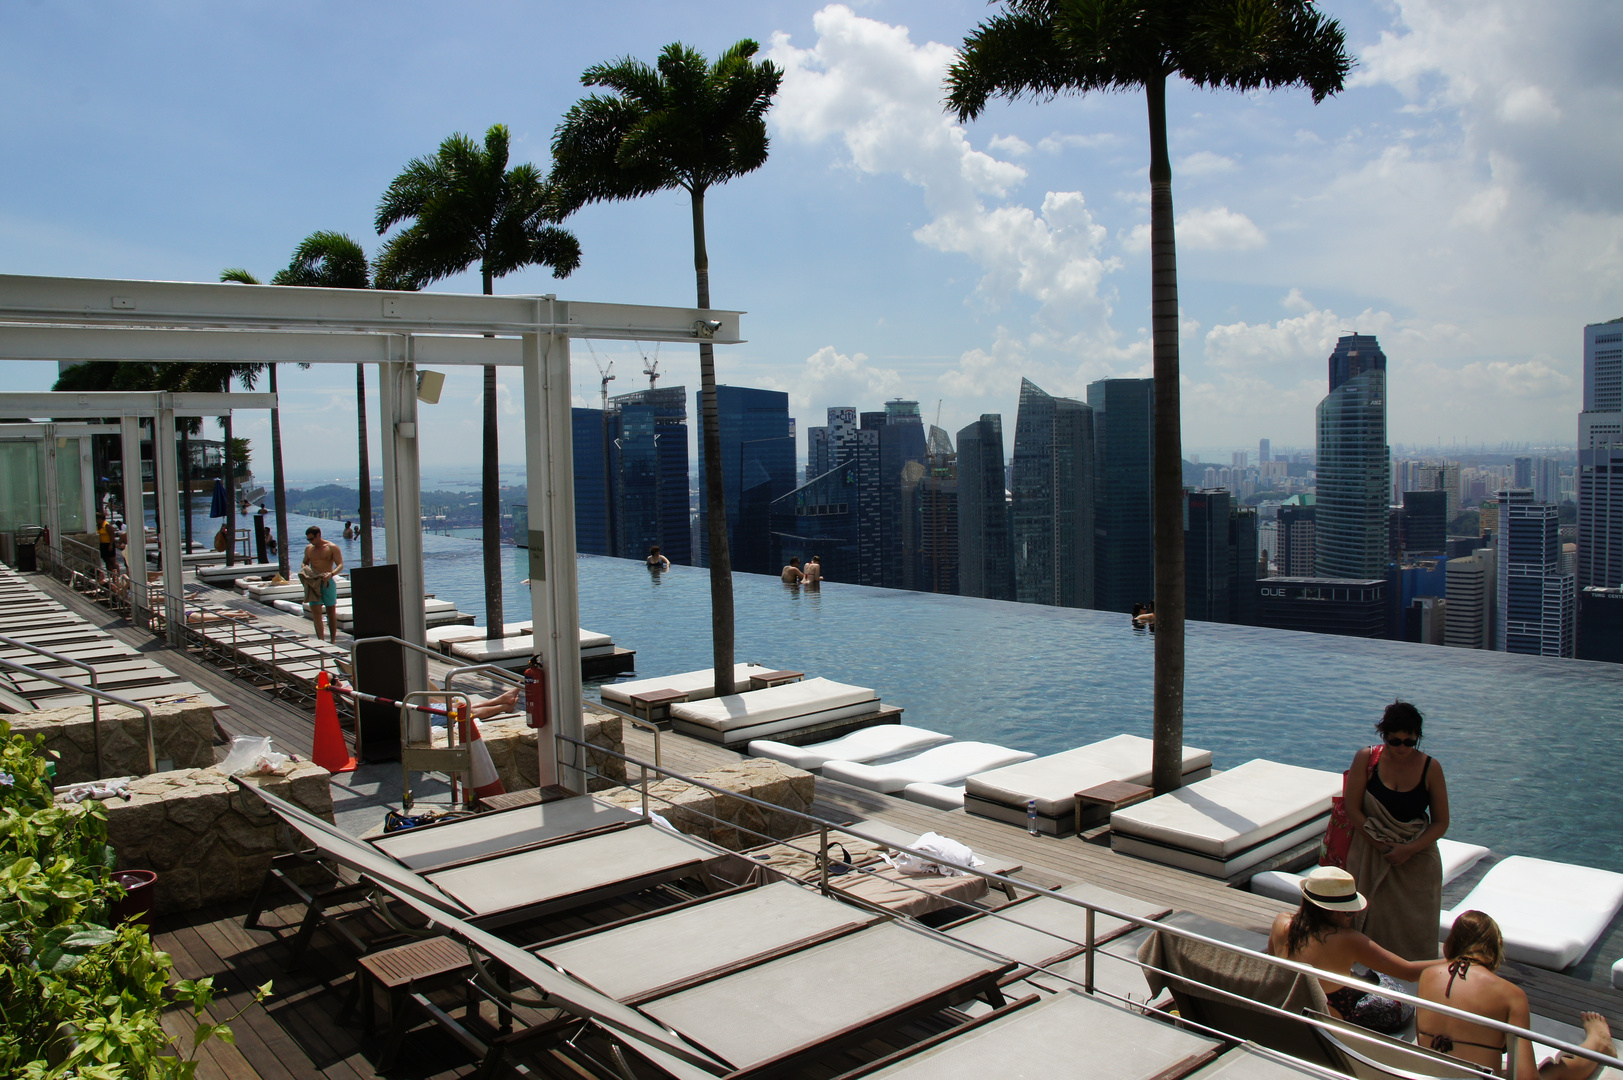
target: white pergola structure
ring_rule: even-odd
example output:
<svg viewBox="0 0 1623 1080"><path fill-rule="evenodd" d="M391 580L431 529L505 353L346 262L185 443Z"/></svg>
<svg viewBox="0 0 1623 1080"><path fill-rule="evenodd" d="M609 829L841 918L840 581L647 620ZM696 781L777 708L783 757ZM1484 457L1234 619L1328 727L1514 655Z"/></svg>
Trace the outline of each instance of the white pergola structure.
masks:
<svg viewBox="0 0 1623 1080"><path fill-rule="evenodd" d="M529 515L529 566L535 641L549 674L549 706L558 734L581 741L582 726L571 424L570 339L577 338L728 344L740 343L740 313L693 308L570 302L551 296L499 296L0 275L0 358L9 360L378 364L380 378L387 561L399 566L405 638L420 645L425 639L416 368L420 366L522 366ZM560 763L553 739L538 739L541 784L560 782L583 791L583 753L574 742ZM426 663L420 655L408 654L407 689L426 690ZM427 741L426 718L416 714L422 729L407 732L412 742ZM72 394L49 395L65 402L56 412L73 416Z"/></svg>
<svg viewBox="0 0 1623 1080"><path fill-rule="evenodd" d="M110 425L82 424L87 418L117 419L123 448L123 498L130 542L135 553L130 564L145 573L144 505L139 420L152 419L154 426L154 493L156 498L161 579L168 636L172 645L181 645L182 534L178 468L174 452L177 418L222 416L241 409L269 409L276 406L275 394L259 394L65 391L61 392L0 392L0 419L70 416L80 423L0 424L0 438L37 431L45 447L46 523L53 541L60 551L63 518L54 459L59 439L78 438L81 475L88 475L90 452L87 436L111 434ZM131 606L143 612L149 599L146 589L131 588ZM93 500L93 485L82 494ZM94 516L85 516L87 532Z"/></svg>

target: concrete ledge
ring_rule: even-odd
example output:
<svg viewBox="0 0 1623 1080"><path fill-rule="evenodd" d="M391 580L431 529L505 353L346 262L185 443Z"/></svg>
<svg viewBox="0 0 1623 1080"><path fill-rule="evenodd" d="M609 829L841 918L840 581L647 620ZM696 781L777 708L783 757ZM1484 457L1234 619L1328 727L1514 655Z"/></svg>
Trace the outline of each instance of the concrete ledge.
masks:
<svg viewBox="0 0 1623 1080"><path fill-rule="evenodd" d="M514 792L538 787L537 730L527 727L524 717L513 716L480 722L481 737L491 755L493 763L506 791ZM626 774L624 759L615 755L624 753L621 717L605 712L586 710L583 716L584 742L614 752L606 753L587 750L588 762L593 771L613 780L593 779L589 790L600 791L624 782ZM436 744L443 744L443 732L436 732Z"/></svg>
<svg viewBox="0 0 1623 1080"><path fill-rule="evenodd" d="M681 831L735 851L803 834L807 827L801 819L775 812L677 780L669 779L649 784L649 807ZM753 758L694 775L693 779L803 814L810 811L815 795L815 777L809 773L769 759ZM642 805L639 788L619 788L602 797L639 813Z"/></svg>
<svg viewBox="0 0 1623 1080"><path fill-rule="evenodd" d="M277 819L255 798L242 792L216 767L153 774L132 781L130 800L107 799L109 841L116 849L118 869L149 869L157 872L157 911L163 913L191 910L212 903L250 896L257 889L273 856L285 850ZM288 776L244 777L247 784L267 790L330 822L333 818L329 772L309 762L298 762Z"/></svg>
<svg viewBox="0 0 1623 1080"><path fill-rule="evenodd" d="M58 785L96 779L92 709L83 706L8 715L13 733L29 737L46 736L41 752L56 754ZM160 761L168 759L176 770L199 769L214 765L214 718L212 706L191 701L153 706L156 755ZM148 772L144 718L137 712L122 706L106 705L101 711L104 776L144 775Z"/></svg>

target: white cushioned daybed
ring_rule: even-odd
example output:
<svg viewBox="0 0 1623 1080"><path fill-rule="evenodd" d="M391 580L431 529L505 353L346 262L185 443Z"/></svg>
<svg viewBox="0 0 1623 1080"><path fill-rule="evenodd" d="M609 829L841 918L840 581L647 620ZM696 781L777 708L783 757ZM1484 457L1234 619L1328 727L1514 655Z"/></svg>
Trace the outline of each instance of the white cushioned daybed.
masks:
<svg viewBox="0 0 1623 1080"><path fill-rule="evenodd" d="M486 640L486 629L479 625L463 625L459 624L429 628L426 633L426 642L429 647L447 652L449 646L466 642ZM505 623L503 637L521 637L529 634L533 625L532 620L515 623Z"/></svg>
<svg viewBox="0 0 1623 1080"><path fill-rule="evenodd" d="M877 765L845 761L830 761L824 765L822 775L827 778L886 793L898 793L910 784L954 785L972 775L1033 758L1034 754L988 743L965 741L939 745L912 757Z"/></svg>
<svg viewBox="0 0 1623 1080"><path fill-rule="evenodd" d="M475 663L496 663L526 659L536 652L536 640L533 634L522 634L492 641L482 638L450 644L449 649L452 656ZM615 648L611 637L580 629L580 651L582 658L611 654Z"/></svg>
<svg viewBox="0 0 1623 1080"><path fill-rule="evenodd" d="M753 740L748 747L749 756L773 759L806 771L817 772L829 761L872 763L918 752L933 746L952 741L952 736L902 724L883 724L857 731L833 740L799 747L767 739ZM959 805L963 802L960 792Z"/></svg>
<svg viewBox="0 0 1623 1080"><path fill-rule="evenodd" d="M1442 863L1442 882L1445 887L1491 852L1487 847L1456 842L1445 837L1436 841ZM1295 905L1301 901L1300 882L1305 874L1282 871L1268 871L1254 876L1250 882L1250 891Z"/></svg>
<svg viewBox="0 0 1623 1080"><path fill-rule="evenodd" d="M1623 904L1623 874L1565 863L1513 855L1494 865L1477 885L1454 909L1441 912L1439 932L1445 938L1459 913L1474 909L1486 912L1500 925L1507 958L1559 972L1582 958L1604 934Z"/></svg>
<svg viewBox="0 0 1623 1080"><path fill-rule="evenodd" d="M1256 758L1233 769L1156 798L1113 812L1111 819L1113 849L1214 877L1229 878L1307 841L1320 839L1327 822L1331 799L1342 791L1341 773L1310 769Z"/></svg>
<svg viewBox="0 0 1623 1080"><path fill-rule="evenodd" d="M193 573L198 580L226 588L233 587L237 578L263 578L267 580L281 571L277 562L261 563L247 563L240 561L229 567L222 563L195 567Z"/></svg>
<svg viewBox="0 0 1623 1080"><path fill-rule="evenodd" d="M823 678L814 678L748 692L675 704L670 710L673 731L733 747L761 737L807 729L834 721L877 714L882 706L875 690L841 683Z"/></svg>
<svg viewBox="0 0 1623 1080"><path fill-rule="evenodd" d="M901 793L906 800L946 811L960 809L964 806L965 792L963 785L950 785L930 783L913 783L905 786Z"/></svg>
<svg viewBox="0 0 1623 1080"><path fill-rule="evenodd" d="M1075 793L1114 780L1147 786L1152 778L1153 740L1123 733L1109 739L971 776L966 783L965 809L971 813L1021 825L1027 825L1027 802L1036 799L1039 829L1051 835L1066 836L1076 832ZM1186 746L1183 750L1182 771L1185 784L1210 776L1212 759L1210 751Z"/></svg>
<svg viewBox="0 0 1623 1080"><path fill-rule="evenodd" d="M602 684L599 689L602 699L630 707L632 695L662 690L673 690L687 694L690 702L714 697L714 668L708 668L673 675ZM739 663L734 666L734 686L748 689L750 676L772 670L756 663Z"/></svg>

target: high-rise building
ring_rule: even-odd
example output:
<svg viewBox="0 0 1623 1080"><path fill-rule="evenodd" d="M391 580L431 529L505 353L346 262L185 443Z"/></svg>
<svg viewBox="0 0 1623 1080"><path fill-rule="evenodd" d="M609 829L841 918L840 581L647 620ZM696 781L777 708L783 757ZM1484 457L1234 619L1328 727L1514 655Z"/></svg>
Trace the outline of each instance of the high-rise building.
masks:
<svg viewBox="0 0 1623 1080"><path fill-rule="evenodd" d="M1153 379L1105 379L1087 386L1087 403L1093 409L1095 454L1094 521L1094 606L1101 610L1130 612L1134 604L1147 602L1154 597L1153 493L1154 387Z"/></svg>
<svg viewBox="0 0 1623 1080"><path fill-rule="evenodd" d="M1000 414L985 414L959 431L957 451L958 489L959 594L1007 601L1014 599L1014 585L1010 547L1010 517L1005 483L1004 448Z"/></svg>
<svg viewBox="0 0 1623 1080"><path fill-rule="evenodd" d="M1092 409L1082 402L1048 395L1029 380L1023 378L1015 438L1012 495L1012 531L1017 599L1022 602L1071 607L1091 607L1094 563L1094 437Z"/></svg>
<svg viewBox="0 0 1623 1080"><path fill-rule="evenodd" d="M1493 612L1496 606L1497 578L1495 571L1497 553L1495 548L1480 548L1469 555L1451 559L1446 563L1446 595L1448 599L1444 644L1453 647L1488 650L1493 648L1495 642Z"/></svg>
<svg viewBox="0 0 1623 1080"><path fill-rule="evenodd" d="M919 467L914 476L914 483L921 477L927 457L926 438L917 401L892 400L886 403L882 424L879 428L879 474L880 576L877 584L890 588L905 588L913 575L907 567L906 535L912 531L905 519L912 502L903 494L907 482L907 465L912 464Z"/></svg>
<svg viewBox="0 0 1623 1080"><path fill-rule="evenodd" d="M911 573L904 587L940 593L955 594L959 592L959 519L956 459L948 432L932 425L928 437L928 464L922 468L918 481L911 489L910 510L904 519L914 540L904 560Z"/></svg>
<svg viewBox="0 0 1623 1080"><path fill-rule="evenodd" d="M1387 631L1386 582L1385 578L1362 580L1357 579L1293 578L1274 577L1256 581L1257 604L1256 625L1279 629L1370 638L1384 638Z"/></svg>
<svg viewBox="0 0 1623 1080"><path fill-rule="evenodd" d="M1446 495L1446 522L1452 522L1460 513L1461 471L1458 462L1413 462L1410 466L1406 485L1399 491L1422 490L1443 490Z"/></svg>
<svg viewBox="0 0 1623 1080"><path fill-rule="evenodd" d="M1559 505L1562 501L1560 464L1559 459L1551 457L1536 457L1533 463L1533 487L1537 501L1553 503Z"/></svg>
<svg viewBox="0 0 1623 1080"><path fill-rule="evenodd" d="M859 466L854 459L839 464L774 501L771 506L771 548L774 561L781 564L793 556L805 563L814 555L819 557L824 579L834 582L858 583L860 543L860 527L857 498Z"/></svg>
<svg viewBox="0 0 1623 1080"><path fill-rule="evenodd" d="M1623 589L1591 587L1578 591L1578 627L1576 653L1576 659L1623 663Z"/></svg>
<svg viewBox="0 0 1623 1080"><path fill-rule="evenodd" d="M1574 575L1561 573L1561 549L1557 507L1535 501L1531 489L1509 489L1498 492L1500 508L1497 549L1498 649L1507 652L1560 657L1573 657L1576 597Z"/></svg>
<svg viewBox="0 0 1623 1080"><path fill-rule="evenodd" d="M611 503L608 493L609 475L608 453L604 435L604 410L576 407L572 411L572 437L577 553L604 555L613 555L608 510Z"/></svg>
<svg viewBox="0 0 1623 1080"><path fill-rule="evenodd" d="M727 529L732 568L742 573L777 573L771 541L771 504L795 488L794 438L789 434L788 398L785 392L730 386L717 386L717 402ZM709 565L708 515L705 462L701 451L698 470L700 565ZM699 413L699 446L704 446L705 420L701 406Z"/></svg>
<svg viewBox="0 0 1623 1080"><path fill-rule="evenodd" d="M1195 620L1246 624L1254 621L1258 554L1257 514L1254 509L1239 508L1227 489L1185 490L1184 505L1187 618Z"/></svg>
<svg viewBox="0 0 1623 1080"><path fill-rule="evenodd" d="M1262 437L1259 441L1258 466L1272 462L1270 440Z"/></svg>
<svg viewBox="0 0 1623 1080"><path fill-rule="evenodd" d="M1386 358L1373 335L1348 335L1341 337L1329 359L1329 393L1317 407L1317 475L1315 529L1315 568L1320 576L1354 579L1384 578L1388 559L1388 493L1390 489L1390 451L1386 441Z"/></svg>
<svg viewBox="0 0 1623 1080"><path fill-rule="evenodd" d="M692 564L689 504L689 451L685 387L676 386L630 392L610 399L613 470L614 522L619 556L638 559L656 544L673 564Z"/></svg>
<svg viewBox="0 0 1623 1080"><path fill-rule="evenodd" d="M1315 577L1315 496L1305 494L1292 497L1279 507L1277 522L1277 546L1275 562L1280 577L1307 578Z"/></svg>
<svg viewBox="0 0 1623 1080"><path fill-rule="evenodd" d="M1579 418L1578 461L1576 480L1578 565L1577 588L1614 588L1623 586L1623 319L1585 326L1583 411Z"/></svg>
<svg viewBox="0 0 1623 1080"><path fill-rule="evenodd" d="M1533 457L1520 456L1513 459L1511 487L1532 490L1534 485Z"/></svg>
<svg viewBox="0 0 1623 1080"><path fill-rule="evenodd" d="M1409 491L1404 493L1402 547L1403 553L1443 553L1447 543L1446 492L1439 490L1426 491Z"/></svg>

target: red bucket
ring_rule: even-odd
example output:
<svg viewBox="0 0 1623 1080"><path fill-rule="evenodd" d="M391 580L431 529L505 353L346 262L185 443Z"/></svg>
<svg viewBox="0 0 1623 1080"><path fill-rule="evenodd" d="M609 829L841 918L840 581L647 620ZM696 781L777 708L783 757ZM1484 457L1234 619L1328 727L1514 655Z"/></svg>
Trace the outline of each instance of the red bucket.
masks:
<svg viewBox="0 0 1623 1080"><path fill-rule="evenodd" d="M156 884L157 876L155 872L143 869L130 869L113 872L113 880L125 889L125 895L112 902L109 913L109 924L114 927L128 921L134 921L142 924L150 935L155 918Z"/></svg>

